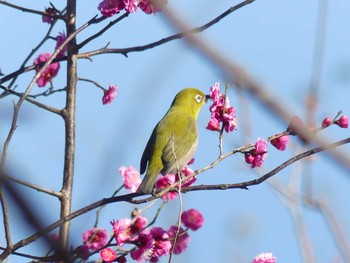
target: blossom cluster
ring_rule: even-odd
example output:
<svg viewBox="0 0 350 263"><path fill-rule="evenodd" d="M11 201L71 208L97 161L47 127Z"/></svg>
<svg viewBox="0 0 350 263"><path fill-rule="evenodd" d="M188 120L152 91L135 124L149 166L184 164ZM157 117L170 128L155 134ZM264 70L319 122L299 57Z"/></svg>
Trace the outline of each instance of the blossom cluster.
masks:
<svg viewBox="0 0 350 263"><path fill-rule="evenodd" d="M56 77L59 71L60 67L60 63L58 62L53 62L43 71L39 77L36 82L39 87L44 87L49 83L51 82L54 77ZM42 64L43 64L47 61L48 61L52 54L48 52L43 52L45 53L42 53L35 59L33 64L36 66L35 70L37 74L41 69ZM58 49L66 39L66 37L65 33L59 33L59 34L56 38L56 49ZM67 51L66 48L64 48L58 53L57 58L65 56Z"/></svg>
<svg viewBox="0 0 350 263"><path fill-rule="evenodd" d="M104 0L98 5L98 9L104 17L110 17L121 12L123 10L124 10L128 13L136 12L138 7L145 13L147 14L156 13L162 11L162 10L167 3L167 0Z"/></svg>
<svg viewBox="0 0 350 263"><path fill-rule="evenodd" d="M275 263L276 261L276 257L271 254L273 253L262 253L258 255L257 255L252 262L253 263Z"/></svg>
<svg viewBox="0 0 350 263"><path fill-rule="evenodd" d="M333 121L329 118L328 117L324 119L322 123L322 127L325 128L333 124L333 123L337 125L342 128L348 128L348 117L347 115L343 115L338 119L334 121Z"/></svg>
<svg viewBox="0 0 350 263"><path fill-rule="evenodd" d="M132 166L127 167L123 166L118 169L123 179L124 187L134 193L138 188L141 182L140 174L137 169ZM177 174L169 174L162 176L158 178L155 185L157 189L163 189L168 187L181 179L182 174L185 178L193 174L194 171L189 167L185 166L181 171L181 175ZM178 193L174 191L170 191L162 196L162 200L171 200L175 199L178 195ZM196 182L196 177L194 176L185 181L185 182L181 184L182 187L186 187L191 185ZM192 164L194 161L193 157L188 164Z"/></svg>
<svg viewBox="0 0 350 263"><path fill-rule="evenodd" d="M210 106L211 118L206 128L213 131L221 131L221 122L226 132L232 132L237 126L236 112L235 108L230 106L229 100L226 95L220 92L220 83L215 83L215 85L210 88L210 93L209 97L213 100L213 104Z"/></svg>
<svg viewBox="0 0 350 263"><path fill-rule="evenodd" d="M160 257L168 255L172 249L175 254L181 254L187 247L190 241L188 233L188 228L195 231L204 225L204 219L200 212L194 209L182 212L181 220L185 228L176 226L171 226L168 230L155 226L149 229L147 217L137 216L133 219L125 218L111 221L113 232L112 236L116 243L116 248L112 249L109 241L109 236L106 229L98 228L94 228L83 233L83 245L78 247L75 251L76 255L82 259L87 260L90 253L99 251L101 258L106 262L110 262L114 261L121 262L126 262L124 246L129 245L135 246L130 253L130 257L138 262L150 261L151 262L157 262ZM175 239L176 243L174 244Z"/></svg>

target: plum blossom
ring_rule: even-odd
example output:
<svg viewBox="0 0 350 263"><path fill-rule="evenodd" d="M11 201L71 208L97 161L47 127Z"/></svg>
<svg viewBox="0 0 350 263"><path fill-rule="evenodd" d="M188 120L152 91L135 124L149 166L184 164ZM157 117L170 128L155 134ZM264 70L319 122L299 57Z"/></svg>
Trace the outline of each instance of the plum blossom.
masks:
<svg viewBox="0 0 350 263"><path fill-rule="evenodd" d="M159 178L156 182L156 185L157 189L162 189L166 188L175 183L175 174L169 174ZM170 191L162 196L162 199L165 200L171 200L175 199L178 195L178 193L174 191Z"/></svg>
<svg viewBox="0 0 350 263"><path fill-rule="evenodd" d="M168 187L176 182L180 180L179 174L167 174L167 175L160 177L156 182L156 188L159 189L163 189ZM170 191L162 196L163 201L164 200L171 200L175 199L178 195L178 193L174 191ZM193 171L190 167L186 166L181 170L181 174L185 176L186 177L192 174L194 172ZM182 187L187 187L191 185L195 182L196 182L197 178L194 176L182 184Z"/></svg>
<svg viewBox="0 0 350 263"><path fill-rule="evenodd" d="M281 151L284 151L286 148L287 144L289 140L289 136L287 135L283 135L285 136L282 136L278 138L274 139L270 141L272 145L276 148Z"/></svg>
<svg viewBox="0 0 350 263"><path fill-rule="evenodd" d="M57 74L60 68L60 64L57 62L53 62L55 63L52 63L45 69L37 80L37 84L39 87L43 87L54 78ZM46 52L39 55L34 61L34 65L37 65L45 62L51 57L51 53ZM41 68L38 65L35 69L37 73L39 72Z"/></svg>
<svg viewBox="0 0 350 263"><path fill-rule="evenodd" d="M43 15L42 18L42 22L50 24L52 24L53 21L53 17L49 16L47 16ZM51 8L45 8L45 12L48 14L54 15L58 12L55 9L50 7Z"/></svg>
<svg viewBox="0 0 350 263"><path fill-rule="evenodd" d="M141 182L140 174L133 166L125 167L123 166L119 168L119 171L122 176L125 188L130 190L133 194L137 190Z"/></svg>
<svg viewBox="0 0 350 263"><path fill-rule="evenodd" d="M180 228L179 230L179 234L176 242L174 246L174 254L180 254L185 251L190 241L190 238L186 231L184 229ZM167 232L171 240L172 245L173 244L176 233L178 229L178 227L176 226L171 226L171 227Z"/></svg>
<svg viewBox="0 0 350 263"><path fill-rule="evenodd" d="M139 0L124 0L125 9L128 13L135 12L137 11L137 7L139 2Z"/></svg>
<svg viewBox="0 0 350 263"><path fill-rule="evenodd" d="M181 220L184 225L185 226L190 229L194 231L195 231L202 227L204 223L204 219L202 215L198 210L194 209L189 209L191 210L184 211L181 216Z"/></svg>
<svg viewBox="0 0 350 263"><path fill-rule="evenodd" d="M104 94L102 100L103 105L112 103L117 94L118 88L119 90L118 86L111 84L110 85L108 90L104 90Z"/></svg>
<svg viewBox="0 0 350 263"><path fill-rule="evenodd" d="M102 228L93 228L93 229L85 231L83 234L83 244L88 248L92 250L97 250L107 244L108 240L108 234L106 230Z"/></svg>
<svg viewBox="0 0 350 263"><path fill-rule="evenodd" d="M273 253L262 253L258 255L257 255L251 263L275 263L276 261L276 257L271 254Z"/></svg>
<svg viewBox="0 0 350 263"><path fill-rule="evenodd" d="M220 91L219 83L215 83L213 87L210 88L210 92L209 97L213 100L213 104L210 106L211 118L206 128L213 131L221 131L220 123L223 123L224 129L227 133L235 130L237 126L236 111L234 107L231 107L228 99L224 93L223 95Z"/></svg>
<svg viewBox="0 0 350 263"><path fill-rule="evenodd" d="M322 127L325 128L331 125L332 124L332 120L328 118L325 118L322 122Z"/></svg>
<svg viewBox="0 0 350 263"><path fill-rule="evenodd" d="M153 227L150 232L154 240L154 244L153 253L150 260L152 262L157 262L159 257L169 254L171 247L171 242L167 239L169 239L169 236L167 232L160 227Z"/></svg>
<svg viewBox="0 0 350 263"><path fill-rule="evenodd" d="M190 167L186 166L181 170L181 174L185 176L184 180L185 178L193 174L194 171L193 171ZM182 187L187 187L195 183L197 179L197 177L195 176L189 179L185 182L182 183ZM179 181L179 176L180 175L176 174L175 179L175 181Z"/></svg>
<svg viewBox="0 0 350 263"><path fill-rule="evenodd" d="M117 14L125 8L125 5L123 0L103 0L98 6L98 10L100 11L102 15L106 17L110 17L116 14Z"/></svg>
<svg viewBox="0 0 350 263"><path fill-rule="evenodd" d="M114 236L119 246L123 246L125 242L129 241L133 241L137 238L136 234L140 232L143 228L145 228L147 224L147 220L145 217L139 216L132 221L132 220L128 218L124 218L116 221L113 220L111 223L113 228Z"/></svg>
<svg viewBox="0 0 350 263"><path fill-rule="evenodd" d="M143 233L139 235L138 236L136 240L137 246L138 248L130 253L131 258L137 261L137 262L141 262L145 261L150 260L150 259L152 255L155 241L154 240L151 234Z"/></svg>
<svg viewBox="0 0 350 263"><path fill-rule="evenodd" d="M116 251L108 247L109 248L106 248L100 251L100 255L102 260L106 262L110 262L114 261L117 257L117 255Z"/></svg>
<svg viewBox="0 0 350 263"><path fill-rule="evenodd" d="M161 12L166 4L167 4L167 0L141 0L139 4L140 9L145 13L148 14L154 13Z"/></svg>
<svg viewBox="0 0 350 263"><path fill-rule="evenodd" d="M335 120L335 125L336 123L339 127L344 128L348 128L348 117L347 115L343 115L345 116L341 116L336 122Z"/></svg>
<svg viewBox="0 0 350 263"><path fill-rule="evenodd" d="M254 149L247 153L245 153L245 161L250 164L252 168L259 167L261 167L265 158L267 155L267 150L268 148L267 141L259 137L257 140L257 142L255 144Z"/></svg>
<svg viewBox="0 0 350 263"><path fill-rule="evenodd" d="M67 37L65 33L63 31L61 34L60 32L56 38L56 45L55 49L58 49L63 43L66 39ZM57 56L57 58L65 56L67 52L67 47L65 46L59 53Z"/></svg>

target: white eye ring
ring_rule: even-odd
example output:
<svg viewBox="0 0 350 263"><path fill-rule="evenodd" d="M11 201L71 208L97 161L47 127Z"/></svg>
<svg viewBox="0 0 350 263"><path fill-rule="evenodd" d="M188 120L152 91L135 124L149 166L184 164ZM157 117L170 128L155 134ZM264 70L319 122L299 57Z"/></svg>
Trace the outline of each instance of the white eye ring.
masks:
<svg viewBox="0 0 350 263"><path fill-rule="evenodd" d="M202 96L198 94L195 96L195 99L199 104L202 100Z"/></svg>

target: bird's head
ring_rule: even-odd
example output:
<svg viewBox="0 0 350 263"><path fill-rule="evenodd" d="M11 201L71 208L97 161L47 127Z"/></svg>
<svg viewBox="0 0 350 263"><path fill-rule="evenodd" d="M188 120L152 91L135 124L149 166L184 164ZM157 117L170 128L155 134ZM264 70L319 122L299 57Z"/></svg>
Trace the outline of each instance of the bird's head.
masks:
<svg viewBox="0 0 350 263"><path fill-rule="evenodd" d="M195 88L187 88L182 90L175 96L175 97L172 103L172 106L179 107L182 109L187 111L193 113L196 119L201 108L206 102L207 98L205 94L201 91Z"/></svg>

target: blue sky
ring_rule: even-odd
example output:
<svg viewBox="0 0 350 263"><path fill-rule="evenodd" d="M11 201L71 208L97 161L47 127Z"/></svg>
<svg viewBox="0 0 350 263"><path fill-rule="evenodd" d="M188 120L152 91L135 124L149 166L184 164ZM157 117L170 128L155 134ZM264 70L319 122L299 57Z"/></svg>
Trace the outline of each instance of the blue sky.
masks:
<svg viewBox="0 0 350 263"><path fill-rule="evenodd" d="M138 167L144 147L155 125L167 110L175 94L184 87L194 86L206 92L217 81L223 86L231 81L183 40L177 40L143 52L130 53L128 58L118 54L103 55L79 61L78 76L92 79L107 87L111 82L119 86L118 96L111 105L102 106L102 91L86 82L78 82L77 103L77 145L73 200L73 211L102 198L110 196L122 183L118 170L121 165ZM210 42L227 58L238 62L292 114L305 118L305 95L309 87L313 63L318 1L257 1L237 11L201 34L204 40ZM303 262L293 222L280 194L267 182L246 190L235 190L187 193L183 197L183 209L197 208L205 218L204 228L190 234L191 242L186 252L174 258L174 262L250 262L257 253L273 252L279 262ZM57 190L61 188L64 131L62 119L26 103L21 108L18 128L10 145L8 163L16 177ZM315 123L320 124L324 117L333 117L340 110L349 115L350 37L348 33L350 5L346 0L329 1L323 66L318 105L315 114ZM350 207L347 197L350 177L323 153L310 160L299 162L276 175L274 180L298 190L305 189L306 178L311 178L313 196L318 200L325 200L330 203L346 236L350 235ZM41 22L41 17L19 11L0 5L0 24L4 25L0 53L0 67L5 74L15 71L32 48L46 32L48 25ZM244 144L255 142L257 137L267 137L286 129L286 123L282 123L249 94L240 92L232 85L228 95L232 104L237 108L238 130L224 136L224 150L228 151ZM161 14L152 15L136 12L84 48L82 52L104 47L108 42L111 49L142 45L161 39L176 32ZM274 168L292 156L312 146L301 146L298 138L292 138L288 151L280 152L270 147L269 155L263 168L253 170L245 164L242 156L235 155L199 176L197 184L233 183L249 180ZM301 213L318 262L339 262L339 252L325 221L316 210L304 206ZM176 9L191 26L200 26L215 17L239 1L198 1L170 0L169 7ZM200 168L212 162L218 155L218 135L204 128L210 117L209 104L202 109L198 120L200 139L193 168ZM30 190L22 189L48 224L58 219L58 200ZM101 215L100 226L110 229L109 220L128 217L135 205L117 203L106 207ZM82 232L93 226L96 215L92 212L72 221L71 246L80 245ZM0 102L0 143L3 143L9 129L14 97L8 96ZM33 232L15 209L10 209L14 242ZM167 229L176 222L179 206L178 201L173 201L164 208L157 223ZM78 2L78 26L97 14L98 1ZM321 133L333 142L349 136L349 130L331 127ZM61 108L64 104L64 94L57 93L52 96L39 98L41 102ZM30 4L20 1L11 2L42 11L49 3L40 0ZM63 88L65 81L65 63L61 63L61 72L54 80L54 88ZM24 90L33 76L33 71L19 77L17 90ZM104 26L99 24L90 27L78 36L78 43ZM51 40L36 54L53 51L55 43ZM63 23L58 23L51 34L55 36L64 29ZM37 244L21 250L22 253L39 251ZM156 209L150 209L146 214L151 218ZM35 86L32 94L44 91ZM349 145L340 148L345 153L349 151ZM61 1L56 1L57 8L63 8ZM5 244L4 236L0 234L0 243ZM27 262L19 258L12 258L16 262ZM311 164L310 173L305 167Z"/></svg>

